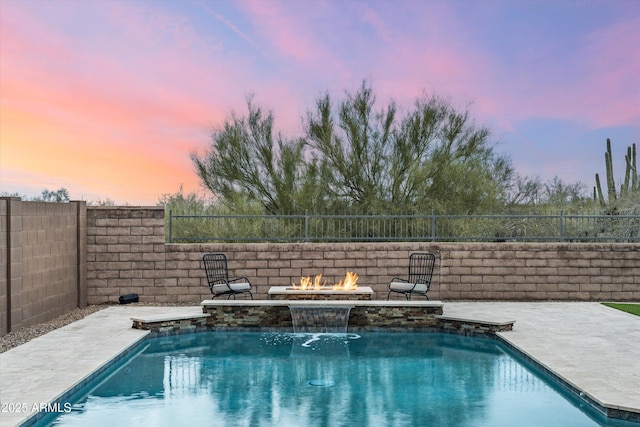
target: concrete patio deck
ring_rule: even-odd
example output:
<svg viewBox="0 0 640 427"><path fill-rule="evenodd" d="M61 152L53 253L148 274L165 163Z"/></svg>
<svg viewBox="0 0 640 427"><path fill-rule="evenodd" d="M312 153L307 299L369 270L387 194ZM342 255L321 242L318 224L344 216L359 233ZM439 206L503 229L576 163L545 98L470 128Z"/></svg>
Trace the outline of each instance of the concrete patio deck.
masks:
<svg viewBox="0 0 640 427"><path fill-rule="evenodd" d="M498 333L501 337L532 359L545 366L569 384L581 390L597 403L609 408L616 408L640 414L640 318L594 303L565 303L451 302L444 305L444 316L493 321L516 320L514 330ZM0 412L0 426L19 425L31 417L33 410L54 400L70 389L83 383L91 373L104 367L111 360L146 336L150 332L131 328L131 317L176 316L201 315L202 307L152 307L131 305L110 307L6 352L0 355L0 402L13 410ZM27 410L18 412L15 408Z"/></svg>

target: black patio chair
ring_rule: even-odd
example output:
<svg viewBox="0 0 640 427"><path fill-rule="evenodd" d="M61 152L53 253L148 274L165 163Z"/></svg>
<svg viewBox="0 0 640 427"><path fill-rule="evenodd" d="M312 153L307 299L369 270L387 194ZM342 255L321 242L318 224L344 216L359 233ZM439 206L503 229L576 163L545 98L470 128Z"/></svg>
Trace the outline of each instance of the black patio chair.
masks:
<svg viewBox="0 0 640 427"><path fill-rule="evenodd" d="M234 300L238 294L247 294L253 299L251 291L251 283L246 277L242 277L229 280L227 264L227 257L223 254L204 254L203 261L209 287L214 298L220 296L227 295L228 300L233 296Z"/></svg>
<svg viewBox="0 0 640 427"><path fill-rule="evenodd" d="M430 288L435 262L435 254L431 253L412 253L409 258L408 278L404 278L394 277L388 285L388 291L387 300L389 300L391 293L395 293L404 294L407 300L410 300L412 295L415 294L428 298L427 294Z"/></svg>

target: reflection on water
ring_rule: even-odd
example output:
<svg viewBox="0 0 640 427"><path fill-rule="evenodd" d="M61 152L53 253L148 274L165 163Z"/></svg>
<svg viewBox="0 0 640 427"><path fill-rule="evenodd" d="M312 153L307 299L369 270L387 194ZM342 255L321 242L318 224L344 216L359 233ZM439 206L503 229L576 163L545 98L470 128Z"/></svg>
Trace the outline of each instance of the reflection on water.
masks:
<svg viewBox="0 0 640 427"><path fill-rule="evenodd" d="M173 425L288 426L503 426L594 426L615 424L599 424L584 414L497 346L493 341L440 334L336 334L203 333L151 340L148 348L134 357L95 388L68 414L64 414L56 421L57 425Z"/></svg>

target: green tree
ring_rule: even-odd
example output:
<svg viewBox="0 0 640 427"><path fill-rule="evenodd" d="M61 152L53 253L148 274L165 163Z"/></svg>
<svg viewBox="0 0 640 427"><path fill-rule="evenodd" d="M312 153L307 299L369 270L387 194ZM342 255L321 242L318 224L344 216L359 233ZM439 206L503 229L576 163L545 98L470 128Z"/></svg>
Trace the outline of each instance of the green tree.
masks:
<svg viewBox="0 0 640 427"><path fill-rule="evenodd" d="M442 98L424 95L415 102L413 109L401 115L393 102L375 110L376 99L371 88L364 82L356 93L346 93L346 98L335 106L328 93L317 101L315 110L308 113L305 125L308 144L313 147L328 181L326 187L332 201L340 201L364 211L383 211L424 212L433 209L444 212L468 213L488 210L498 205L514 172L508 160L495 154L489 143L490 130L474 125L468 111L458 112Z"/></svg>
<svg viewBox="0 0 640 427"><path fill-rule="evenodd" d="M522 176L517 174L511 181L507 187L504 197L504 205L507 211L509 212L521 207L528 207L538 204L541 200L544 189L543 184L540 177L536 177Z"/></svg>
<svg viewBox="0 0 640 427"><path fill-rule="evenodd" d="M253 202L259 202L266 212L274 214L291 212L303 193L313 189L314 173L313 167L306 168L303 154L305 141L288 139L274 132L274 117L271 111L267 112L253 103L252 97L248 97L247 102L248 116L237 116L234 112L221 128L215 129L212 134L213 143L209 150L202 156L195 152L191 153L191 158L204 185L226 205L233 208Z"/></svg>
<svg viewBox="0 0 640 427"><path fill-rule="evenodd" d="M55 191L49 190L45 188L40 195L32 197L31 198L25 195L16 192L12 193L4 192L0 193L0 197L19 197L23 200L26 201L55 202L69 202L70 198L67 188L62 187Z"/></svg>
<svg viewBox="0 0 640 427"><path fill-rule="evenodd" d="M209 206L204 199L194 192L185 194L182 185L180 185L179 190L175 193L165 193L160 196L156 205L164 207L167 210L172 210L174 214L203 214Z"/></svg>
<svg viewBox="0 0 640 427"><path fill-rule="evenodd" d="M34 197L33 201L54 202L69 202L70 198L69 199L69 194L67 188L62 187L56 191L52 191L45 188L42 192L40 196Z"/></svg>
<svg viewBox="0 0 640 427"><path fill-rule="evenodd" d="M323 172L321 176L327 192L329 200L334 206L342 201L348 205L366 209L379 205L385 199L384 182L389 179L386 173L389 169L389 149L392 145L391 127L395 116L395 106L391 105L384 111L373 113L375 99L371 90L363 85L362 89L353 96L348 94L347 99L339 105L337 124L334 115L334 109L329 93L316 101L316 110L308 113L306 124L307 144L314 149L314 166Z"/></svg>
<svg viewBox="0 0 640 427"><path fill-rule="evenodd" d="M577 206L583 204L590 198L585 195L586 188L584 184L580 183L569 184L560 179L559 177L555 176L554 178L544 185L544 202L551 206L561 209L572 205Z"/></svg>
<svg viewBox="0 0 640 427"><path fill-rule="evenodd" d="M22 199L23 200L28 200L28 198L26 195L18 193L19 192L0 192L0 197L17 197Z"/></svg>
<svg viewBox="0 0 640 427"><path fill-rule="evenodd" d="M459 112L441 97L422 95L406 113L400 114L394 102L378 107L372 88L364 81L355 93L346 92L344 99L337 102L327 93L317 99L314 107L303 120L304 138L296 139L274 134L274 115L255 105L251 97L247 99L248 113L245 117L234 114L212 133L212 146L203 156L192 152L191 158L205 187L212 191L224 205L235 207L257 202L269 213L288 213L299 209L317 210L325 208L335 212L345 208L354 208L363 212L430 212L432 208L442 212L469 213L488 211L502 204L514 172L508 160L495 154L489 140L490 130L474 125L468 110Z"/></svg>
<svg viewBox="0 0 640 427"><path fill-rule="evenodd" d="M108 197L104 199L98 197L98 199L94 201L94 200L89 201L87 204L89 206L104 206L102 207L109 206L114 206L118 205L115 201Z"/></svg>

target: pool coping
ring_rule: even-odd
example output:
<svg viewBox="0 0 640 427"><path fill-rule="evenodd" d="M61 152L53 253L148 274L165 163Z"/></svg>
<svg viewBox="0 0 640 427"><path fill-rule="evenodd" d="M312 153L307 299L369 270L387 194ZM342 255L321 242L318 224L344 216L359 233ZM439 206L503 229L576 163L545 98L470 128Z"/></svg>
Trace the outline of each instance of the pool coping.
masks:
<svg viewBox="0 0 640 427"><path fill-rule="evenodd" d="M204 308L211 306L367 306L402 307L406 306L413 307L420 307L443 308L445 303L438 301L424 300L422 301L412 300L322 300L205 300L200 304Z"/></svg>
<svg viewBox="0 0 640 427"><path fill-rule="evenodd" d="M181 320L206 317L200 306L188 307L189 313L183 313L184 308L132 307L110 307L72 324L35 339L28 343L0 354L0 373L3 379L0 383L0 395L2 402L30 403L55 402L86 384L97 370L103 370L135 348L148 336L153 335L148 331L132 330L130 319ZM640 422L640 408L620 403L604 402L587 390L574 383L571 376L554 371L544 359L535 353L535 347L519 344L514 338L514 332L498 332L496 336L525 359L533 363L604 415L614 418ZM105 344L115 340L118 345L108 348L92 346L91 367L88 373L79 372L74 379L54 369L52 375L33 375L34 370L41 370L52 365L58 366L65 363L69 366L81 365L77 360L64 360L58 349L61 342L79 332L84 334L85 346L98 343ZM47 414L41 414L0 413L2 425L30 425ZM479 306L491 304L486 311L493 313L485 322L494 324L503 322L495 319L501 303L469 303ZM468 316L452 315L440 316L444 320L450 321L471 320L481 317L472 313ZM462 303L447 303L447 306L461 307L457 312L463 312L465 307ZM565 303L562 307L580 307L586 303ZM623 320L636 322L640 320L630 315ZM12 388L21 388L22 394L17 397ZM38 391L42 388L49 389L47 397ZM537 308L550 303L530 303L538 304ZM51 389L52 384L57 387L57 391ZM104 311L110 316L101 316ZM633 328L640 323L632 323ZM110 317L106 321L101 317ZM76 349L67 349L74 353Z"/></svg>
<svg viewBox="0 0 640 427"><path fill-rule="evenodd" d="M500 341L519 357L527 363L539 371L553 382L557 384L576 399L585 403L594 411L602 417L612 419L628 421L640 424L640 411L636 408L629 408L622 405L609 404L602 402L585 390L574 384L571 380L556 372L521 348L515 345L506 338L500 333L495 335Z"/></svg>

